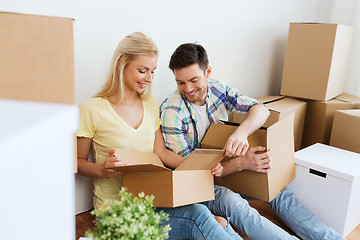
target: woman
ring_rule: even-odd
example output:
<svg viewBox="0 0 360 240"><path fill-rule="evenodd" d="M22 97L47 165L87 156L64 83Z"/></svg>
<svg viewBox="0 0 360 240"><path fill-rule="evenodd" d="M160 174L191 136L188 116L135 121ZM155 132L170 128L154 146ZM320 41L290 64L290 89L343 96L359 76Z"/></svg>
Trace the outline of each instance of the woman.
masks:
<svg viewBox="0 0 360 240"><path fill-rule="evenodd" d="M154 98L150 96L150 88L157 62L158 51L156 45L144 34L136 32L125 37L119 44L114 54L108 79L103 88L96 96L85 101L80 107L80 126L77 133L78 151L78 170L79 174L94 178L94 207L98 208L103 204L105 199L112 198L118 198L119 191L122 186L122 176L120 171L107 169L108 167L121 166L126 164L114 156L114 148L121 148L134 150L155 152L168 167L176 167L182 162L183 158L169 150L165 146L163 137L160 130L159 111L158 104ZM169 234L170 239L186 238L195 239L242 239L228 226L224 227L217 222L214 217L203 204L194 204L188 206L173 208L161 208L156 210L163 210L169 214L169 221L162 224L170 224L172 229ZM95 163L89 162L88 157L91 145L94 153ZM220 164L213 169L213 175L219 175L223 172Z"/></svg>

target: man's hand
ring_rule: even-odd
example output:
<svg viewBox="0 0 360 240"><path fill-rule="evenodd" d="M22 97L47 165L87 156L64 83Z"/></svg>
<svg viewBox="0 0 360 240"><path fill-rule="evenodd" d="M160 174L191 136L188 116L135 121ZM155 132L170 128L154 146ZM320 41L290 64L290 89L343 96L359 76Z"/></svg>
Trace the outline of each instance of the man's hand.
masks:
<svg viewBox="0 0 360 240"><path fill-rule="evenodd" d="M223 171L223 165L222 167L221 163L218 163L212 170L212 174L217 177L220 177L222 175Z"/></svg>
<svg viewBox="0 0 360 240"><path fill-rule="evenodd" d="M270 166L272 158L272 150L269 150L263 153L258 153L265 151L267 148L260 146L256 147L253 147L248 150L246 154L232 159L224 162L222 162L223 167L223 171L222 176L226 176L230 174L244 170L249 170L264 173L270 172Z"/></svg>
<svg viewBox="0 0 360 240"><path fill-rule="evenodd" d="M238 128L228 139L224 147L225 153L223 154L227 157L231 157L236 156L245 155L248 149L249 145L247 138L249 134L245 132Z"/></svg>
<svg viewBox="0 0 360 240"><path fill-rule="evenodd" d="M264 124L270 113L268 109L263 105L258 103L251 106L245 119L244 120L235 131L228 139L224 147L225 152L225 156L229 157L245 155L249 147L249 144L247 139L251 134L257 130Z"/></svg>
<svg viewBox="0 0 360 240"><path fill-rule="evenodd" d="M266 173L270 171L270 165L272 158L272 151L271 149L267 151L264 153L258 153L266 150L266 148L261 146L257 146L257 147L250 148L244 157L243 161L244 165L244 169L245 169L257 172Z"/></svg>

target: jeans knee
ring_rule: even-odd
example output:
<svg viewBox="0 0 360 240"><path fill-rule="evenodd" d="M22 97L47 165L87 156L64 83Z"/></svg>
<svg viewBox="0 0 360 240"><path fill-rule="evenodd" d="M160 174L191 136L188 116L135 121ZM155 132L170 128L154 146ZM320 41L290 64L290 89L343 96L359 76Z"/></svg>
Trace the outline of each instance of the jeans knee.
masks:
<svg viewBox="0 0 360 240"><path fill-rule="evenodd" d="M248 205L248 201L243 198L242 198L240 194L236 193L229 189L221 186L222 187L219 187L217 194L215 197L218 198L219 201L224 204L239 204L239 203Z"/></svg>
<svg viewBox="0 0 360 240"><path fill-rule="evenodd" d="M191 211L192 215L192 218L195 220L199 218L204 218L211 217L213 216L209 209L204 205L202 204L192 204L188 210Z"/></svg>

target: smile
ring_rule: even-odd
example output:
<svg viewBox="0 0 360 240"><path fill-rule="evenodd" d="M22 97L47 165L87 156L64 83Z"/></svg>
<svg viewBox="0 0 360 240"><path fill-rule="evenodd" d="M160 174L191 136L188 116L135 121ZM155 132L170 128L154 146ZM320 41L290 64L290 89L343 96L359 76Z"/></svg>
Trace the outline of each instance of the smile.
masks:
<svg viewBox="0 0 360 240"><path fill-rule="evenodd" d="M147 84L148 83L142 83L138 82L138 84L139 84L141 88L146 88Z"/></svg>
<svg viewBox="0 0 360 240"><path fill-rule="evenodd" d="M185 93L189 96L192 97L199 91L197 90L193 91L189 93Z"/></svg>

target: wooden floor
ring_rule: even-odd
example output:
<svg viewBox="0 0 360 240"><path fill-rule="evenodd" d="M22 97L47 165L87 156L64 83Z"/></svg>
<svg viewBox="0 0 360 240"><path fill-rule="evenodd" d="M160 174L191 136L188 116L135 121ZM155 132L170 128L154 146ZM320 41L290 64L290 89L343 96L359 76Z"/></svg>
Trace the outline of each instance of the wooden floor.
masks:
<svg viewBox="0 0 360 240"><path fill-rule="evenodd" d="M265 203L261 201L249 201L250 205L257 209L261 215L267 218L277 225L279 226L291 234L295 235L294 234L275 214L269 206ZM76 240L77 240L81 237L83 237L86 231L87 230L94 227L94 216L91 215L89 210L88 212L83 213L76 216ZM360 240L360 225L359 225L345 238L348 240ZM246 240L248 240L248 238L244 237L240 232L239 234Z"/></svg>

